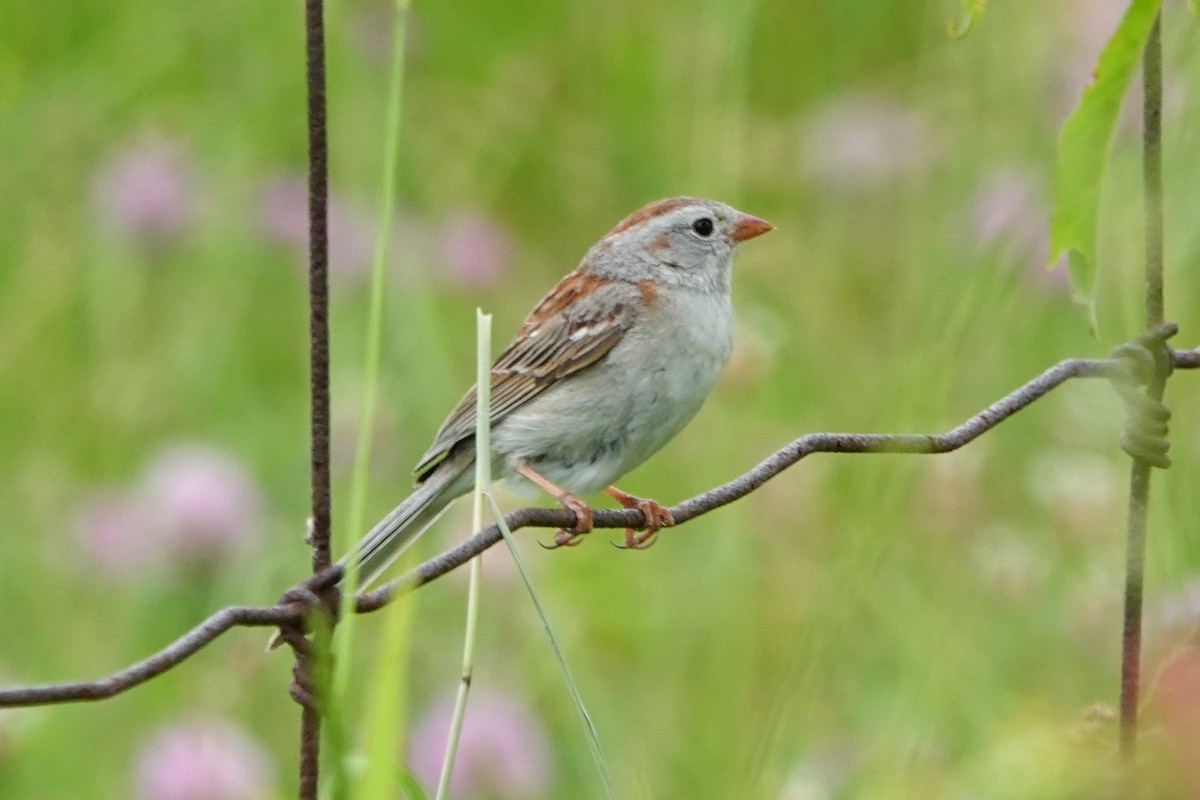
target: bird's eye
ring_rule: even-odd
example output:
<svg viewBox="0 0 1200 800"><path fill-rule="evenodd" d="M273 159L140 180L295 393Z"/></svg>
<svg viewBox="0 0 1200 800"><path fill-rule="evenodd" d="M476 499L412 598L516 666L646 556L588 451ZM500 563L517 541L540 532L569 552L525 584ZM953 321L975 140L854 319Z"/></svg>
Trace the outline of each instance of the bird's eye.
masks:
<svg viewBox="0 0 1200 800"><path fill-rule="evenodd" d="M707 237L711 235L714 229L714 225L713 220L707 217L702 217L693 222L692 229L699 235L703 237Z"/></svg>

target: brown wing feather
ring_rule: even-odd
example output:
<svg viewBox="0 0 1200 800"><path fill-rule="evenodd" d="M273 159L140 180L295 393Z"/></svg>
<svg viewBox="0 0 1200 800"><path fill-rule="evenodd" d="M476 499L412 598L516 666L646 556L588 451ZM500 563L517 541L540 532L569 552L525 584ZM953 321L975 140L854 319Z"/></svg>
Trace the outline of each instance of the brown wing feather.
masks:
<svg viewBox="0 0 1200 800"><path fill-rule="evenodd" d="M616 300L579 304L574 301L587 294L597 298L607 293L599 290L613 282L580 268L567 275L543 298L526 319L514 339L495 361L491 370L491 424L495 425L510 413L531 400L559 380L592 364L605 356L621 339L636 312L630 303ZM473 436L475 428L476 391L474 385L464 396L443 423L433 443L414 470L420 482L456 444Z"/></svg>

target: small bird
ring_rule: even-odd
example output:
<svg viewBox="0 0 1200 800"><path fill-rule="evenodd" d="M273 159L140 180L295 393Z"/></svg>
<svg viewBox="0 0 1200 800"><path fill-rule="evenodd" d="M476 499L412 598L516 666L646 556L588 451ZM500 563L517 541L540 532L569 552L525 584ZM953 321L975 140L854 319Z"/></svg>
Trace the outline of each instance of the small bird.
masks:
<svg viewBox="0 0 1200 800"><path fill-rule="evenodd" d="M698 411L729 358L732 346L731 265L737 244L773 229L770 223L713 200L679 197L655 201L629 215L590 248L580 264L542 298L490 369L492 471L520 492L544 490L577 516L572 531L555 531L555 546L573 546L592 526L591 508L579 496L602 490L624 507L641 509L646 519L646 532L624 531L625 547L647 548L660 528L675 523L669 511L655 501L630 495L611 485L668 443ZM457 498L471 490L474 482L476 391L473 386L444 421L430 447L415 468L415 490L369 532L340 564L356 563L359 589L368 585Z"/></svg>

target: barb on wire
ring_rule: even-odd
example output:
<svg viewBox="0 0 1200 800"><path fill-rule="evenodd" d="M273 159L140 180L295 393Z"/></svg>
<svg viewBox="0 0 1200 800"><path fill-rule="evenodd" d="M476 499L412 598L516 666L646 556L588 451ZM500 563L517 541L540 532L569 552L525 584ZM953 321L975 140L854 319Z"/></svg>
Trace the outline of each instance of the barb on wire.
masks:
<svg viewBox="0 0 1200 800"><path fill-rule="evenodd" d="M1061 362L944 434L864 434L812 433L796 439L733 480L684 501L670 509L679 524L738 500L811 453L945 453L962 447L1071 378L1107 378L1127 381L1129 372L1128 358L1072 359ZM233 606L217 612L162 650L110 676L98 680L0 689L0 708L104 699L128 690L175 666L234 626L282 626L301 623L307 611L299 599L261 607ZM355 609L359 614L377 610L396 597L448 573L501 540L498 527L491 524L462 543L430 559L386 585L356 598ZM573 513L564 509L522 508L504 516L510 530L528 527L561 527L573 524ZM639 527L645 522L639 509L595 509L594 526L601 529ZM289 589L284 598L297 597L292 591L333 586L340 577L340 568L335 565ZM1178 351L1168 348L1173 369L1200 369L1200 348Z"/></svg>

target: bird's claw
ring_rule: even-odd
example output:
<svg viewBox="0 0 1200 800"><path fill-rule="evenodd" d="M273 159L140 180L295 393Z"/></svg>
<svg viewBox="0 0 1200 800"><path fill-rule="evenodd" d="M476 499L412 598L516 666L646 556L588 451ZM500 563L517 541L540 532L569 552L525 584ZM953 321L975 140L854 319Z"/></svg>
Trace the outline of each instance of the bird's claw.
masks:
<svg viewBox="0 0 1200 800"><path fill-rule="evenodd" d="M623 544L614 544L619 550L645 550L655 543L658 533L662 527L674 526L675 520L668 508L651 499L637 497L610 486L605 492L626 508L636 508L642 512L645 522L644 532L638 533L632 528L625 528Z"/></svg>
<svg viewBox="0 0 1200 800"><path fill-rule="evenodd" d="M557 549L561 547L574 547L581 544L586 534L573 531L567 531L561 528L555 530L553 544L546 544L542 542L538 542L543 549L550 550Z"/></svg>
<svg viewBox="0 0 1200 800"><path fill-rule="evenodd" d="M620 550L643 550L648 548L654 544L657 540L659 528L656 528L639 533L630 528L625 529L624 534L624 543L620 544L613 542L613 546Z"/></svg>
<svg viewBox="0 0 1200 800"><path fill-rule="evenodd" d="M576 522L573 528L569 530L560 528L555 530L553 544L538 543L545 549L551 550L563 547L573 547L582 543L584 536L592 530L593 526L592 509L587 503L574 495L565 492L556 498L564 507L575 514Z"/></svg>

